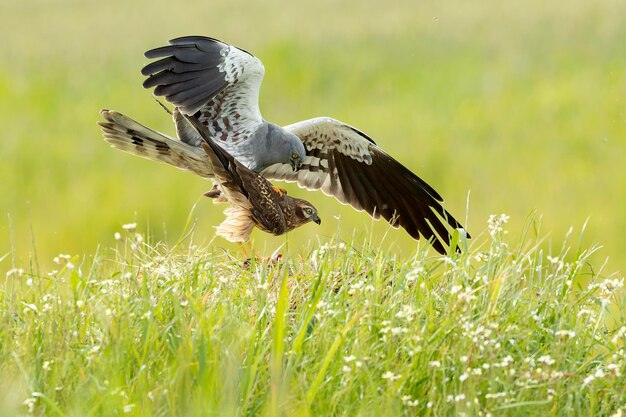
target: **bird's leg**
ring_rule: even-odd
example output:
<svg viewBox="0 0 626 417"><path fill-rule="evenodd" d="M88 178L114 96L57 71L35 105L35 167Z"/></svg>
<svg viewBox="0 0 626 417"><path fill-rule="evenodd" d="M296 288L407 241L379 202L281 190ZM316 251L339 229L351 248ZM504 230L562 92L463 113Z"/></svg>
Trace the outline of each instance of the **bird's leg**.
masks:
<svg viewBox="0 0 626 417"><path fill-rule="evenodd" d="M272 185L272 187L279 195L281 197L285 194L287 194L287 190L283 188L279 187L275 185Z"/></svg>
<svg viewBox="0 0 626 417"><path fill-rule="evenodd" d="M250 258L250 256L249 255L252 250L253 246L251 242L241 243L243 242L237 242L237 244L239 247L245 258Z"/></svg>

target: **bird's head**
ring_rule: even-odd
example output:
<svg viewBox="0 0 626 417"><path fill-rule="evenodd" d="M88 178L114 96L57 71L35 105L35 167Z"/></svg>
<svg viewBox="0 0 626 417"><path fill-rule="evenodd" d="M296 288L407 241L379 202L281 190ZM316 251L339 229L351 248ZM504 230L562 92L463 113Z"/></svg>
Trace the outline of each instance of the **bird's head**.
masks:
<svg viewBox="0 0 626 417"><path fill-rule="evenodd" d="M305 200L295 199L295 214L299 221L299 224L303 224L312 221L319 225L321 224L321 220L318 215L316 208L312 204Z"/></svg>
<svg viewBox="0 0 626 417"><path fill-rule="evenodd" d="M306 155L306 151L304 146L302 142L294 135L295 140L290 140L290 155L289 160L293 170L295 172L299 171L303 159Z"/></svg>

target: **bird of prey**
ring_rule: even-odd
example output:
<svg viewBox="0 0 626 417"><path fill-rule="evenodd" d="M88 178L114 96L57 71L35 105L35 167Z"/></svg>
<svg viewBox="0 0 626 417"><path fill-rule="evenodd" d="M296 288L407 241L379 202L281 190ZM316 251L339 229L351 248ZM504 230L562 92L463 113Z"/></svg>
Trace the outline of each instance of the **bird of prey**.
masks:
<svg viewBox="0 0 626 417"><path fill-rule="evenodd" d="M277 236L292 230L309 222L322 223L315 207L307 201L289 196L286 192L274 186L261 175L246 167L211 139L206 128L196 119L189 120L205 140L202 145L210 162L216 184L222 196L231 206L223 212L228 216L217 228L216 234L232 242L248 242L251 231L255 226L261 230Z"/></svg>
<svg viewBox="0 0 626 417"><path fill-rule="evenodd" d="M194 120L204 127L206 134L243 166L270 180L285 180L310 190L319 190L358 210L364 210L375 219L382 217L394 227L403 227L414 240L424 236L438 252L445 253L450 243L450 228L462 228L461 224L443 208L441 196L428 184L385 152L366 134L347 124L328 117L318 117L282 127L268 122L262 118L258 104L259 92L264 73L263 63L249 52L212 38L197 36L189 36L170 40L168 45L147 51L144 56L155 60L144 67L141 73L147 77L143 84L145 88L154 88L154 93L175 106L172 114L178 138L173 138L153 130L117 112L102 110L105 122L100 122L106 139L112 146L145 158L162 161L209 179L216 181L215 166L201 145L205 141L190 121ZM208 195L219 196L220 190L214 188Z"/></svg>

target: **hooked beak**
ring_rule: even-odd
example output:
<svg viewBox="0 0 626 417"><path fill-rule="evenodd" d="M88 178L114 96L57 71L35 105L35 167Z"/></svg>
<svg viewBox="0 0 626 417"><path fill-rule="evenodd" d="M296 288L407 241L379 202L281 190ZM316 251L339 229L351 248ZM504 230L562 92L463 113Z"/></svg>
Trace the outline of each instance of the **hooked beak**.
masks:
<svg viewBox="0 0 626 417"><path fill-rule="evenodd" d="M290 163L294 172L298 172L300 168L301 162L302 161L298 158L299 159L290 159Z"/></svg>
<svg viewBox="0 0 626 417"><path fill-rule="evenodd" d="M312 221L319 225L321 224L321 220L318 216L314 216L316 217L312 218Z"/></svg>

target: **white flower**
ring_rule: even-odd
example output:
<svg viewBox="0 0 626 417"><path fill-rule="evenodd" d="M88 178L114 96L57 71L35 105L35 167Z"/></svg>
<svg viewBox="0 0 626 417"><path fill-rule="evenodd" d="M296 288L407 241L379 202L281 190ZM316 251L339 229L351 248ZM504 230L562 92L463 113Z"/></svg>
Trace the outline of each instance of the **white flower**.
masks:
<svg viewBox="0 0 626 417"><path fill-rule="evenodd" d="M547 256L548 261L552 264L553 264L553 265L558 263L560 258L556 257Z"/></svg>
<svg viewBox="0 0 626 417"><path fill-rule="evenodd" d="M559 330L555 332L555 336L560 337L574 338L575 336L575 332L570 330Z"/></svg>
<svg viewBox="0 0 626 417"><path fill-rule="evenodd" d="M462 373L464 374L460 375L459 380L461 382L465 381L468 377L468 374L466 373Z"/></svg>
<svg viewBox="0 0 626 417"><path fill-rule="evenodd" d="M8 278L9 277L13 275L15 275L18 277L22 276L24 272L25 271L21 268L13 268L6 272L5 276Z"/></svg>
<svg viewBox="0 0 626 417"><path fill-rule="evenodd" d="M396 375L393 373L389 371L386 371L382 376L383 379L386 379L391 381L399 379L402 375L400 374Z"/></svg>
<svg viewBox="0 0 626 417"><path fill-rule="evenodd" d="M545 355L538 358L538 362L543 363L549 366L549 365L553 365L555 362L554 358L553 360L550 355Z"/></svg>
<svg viewBox="0 0 626 417"><path fill-rule="evenodd" d="M494 237L498 233L503 231L502 225L508 222L509 216L505 214L495 215L489 215L488 224L488 229L491 236Z"/></svg>
<svg viewBox="0 0 626 417"><path fill-rule="evenodd" d="M588 376L583 380L583 384L582 385L583 387L587 385L595 379L595 378L593 374L592 374Z"/></svg>
<svg viewBox="0 0 626 417"><path fill-rule="evenodd" d="M350 366L345 365L342 367L342 371L345 373L348 373L352 371L352 368L348 367Z"/></svg>
<svg viewBox="0 0 626 417"><path fill-rule="evenodd" d="M504 397L506 397L507 393L505 392L499 392L497 393L487 393L485 396L486 399L494 399Z"/></svg>
<svg viewBox="0 0 626 417"><path fill-rule="evenodd" d="M135 406L135 404L129 404L124 406L123 411L125 413L131 413Z"/></svg>
<svg viewBox="0 0 626 417"><path fill-rule="evenodd" d="M619 340L620 339L626 336L626 326L624 326L619 329L615 335L611 340L613 344L617 344Z"/></svg>
<svg viewBox="0 0 626 417"><path fill-rule="evenodd" d="M441 367L441 362L437 360L429 362L429 365L434 368L438 368Z"/></svg>
<svg viewBox="0 0 626 417"><path fill-rule="evenodd" d="M348 363L353 361L357 358L355 356L351 355L349 356L344 356L344 361Z"/></svg>
<svg viewBox="0 0 626 417"><path fill-rule="evenodd" d="M28 412L32 414L35 410L35 406L37 399L33 397L30 397L23 401L23 405L27 406L28 410Z"/></svg>
<svg viewBox="0 0 626 417"><path fill-rule="evenodd" d="M614 372L617 377L621 376L620 368L619 365L612 363L607 365L607 369Z"/></svg>
<svg viewBox="0 0 626 417"><path fill-rule="evenodd" d="M121 238L121 234L119 232L115 232L114 236L115 240L120 240Z"/></svg>
<svg viewBox="0 0 626 417"><path fill-rule="evenodd" d="M131 231L136 229L137 225L136 223L127 223L129 224L125 224L121 227L125 230Z"/></svg>

